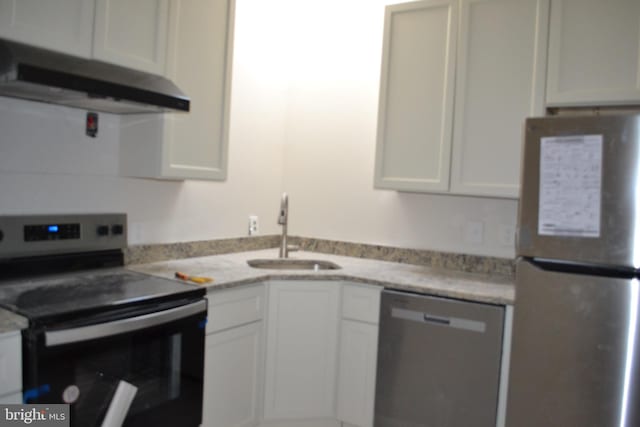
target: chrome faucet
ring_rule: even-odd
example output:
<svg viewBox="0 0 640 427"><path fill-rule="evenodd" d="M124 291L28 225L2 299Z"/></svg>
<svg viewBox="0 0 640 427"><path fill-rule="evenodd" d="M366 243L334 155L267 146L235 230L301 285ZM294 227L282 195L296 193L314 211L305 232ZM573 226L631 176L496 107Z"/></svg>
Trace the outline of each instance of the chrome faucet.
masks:
<svg viewBox="0 0 640 427"><path fill-rule="evenodd" d="M282 233L279 251L279 258L288 258L289 251L294 251L298 249L297 246L291 246L287 244L287 236L288 214L288 197L287 193L283 193L282 196L279 216L278 217L278 224L282 226Z"/></svg>

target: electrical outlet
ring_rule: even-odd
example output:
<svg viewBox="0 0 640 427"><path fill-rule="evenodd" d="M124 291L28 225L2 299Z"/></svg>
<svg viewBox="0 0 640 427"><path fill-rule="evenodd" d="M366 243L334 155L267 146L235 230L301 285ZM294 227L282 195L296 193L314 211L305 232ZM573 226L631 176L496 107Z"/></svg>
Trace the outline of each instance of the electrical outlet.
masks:
<svg viewBox="0 0 640 427"><path fill-rule="evenodd" d="M483 244L484 234L484 223L481 221L468 221L466 225L465 235L467 243L477 245Z"/></svg>
<svg viewBox="0 0 640 427"><path fill-rule="evenodd" d="M255 235L259 233L258 216L256 215L250 215L249 218L249 228L248 230L249 236Z"/></svg>

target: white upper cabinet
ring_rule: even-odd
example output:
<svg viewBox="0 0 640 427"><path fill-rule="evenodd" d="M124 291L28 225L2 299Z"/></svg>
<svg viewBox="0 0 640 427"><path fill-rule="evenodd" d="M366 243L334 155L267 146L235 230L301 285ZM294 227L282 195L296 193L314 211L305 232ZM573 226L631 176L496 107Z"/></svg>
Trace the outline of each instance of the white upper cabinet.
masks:
<svg viewBox="0 0 640 427"><path fill-rule="evenodd" d="M548 6L548 0L462 0L460 12L460 35L458 42L456 72L456 95L450 192L457 194L515 197L519 195L520 163L524 121L526 117L544 115L544 87Z"/></svg>
<svg viewBox="0 0 640 427"><path fill-rule="evenodd" d="M549 39L549 57L547 91L547 106L586 106L640 104L640 0L552 0Z"/></svg>
<svg viewBox="0 0 640 427"><path fill-rule="evenodd" d="M453 102L454 65L457 28L457 0L428 0L413 3L393 5L386 8L384 41L379 114L375 181L376 187L412 191L447 191L449 184L449 172Z"/></svg>
<svg viewBox="0 0 640 427"><path fill-rule="evenodd" d="M93 44L93 53L95 58L103 61L157 74L164 74L166 61L167 43L167 34L169 14L169 0L96 0L95 29Z"/></svg>
<svg viewBox="0 0 640 427"><path fill-rule="evenodd" d="M224 180L226 176L230 93L231 85L230 81L232 57L234 4L233 0L204 0L196 2L189 0L172 0L169 9L169 31L166 76L191 98L190 112L186 114L144 115L121 118L120 174L127 176L168 179L187 179Z"/></svg>
<svg viewBox="0 0 640 427"><path fill-rule="evenodd" d="M427 1L388 6L386 15L379 116L375 181L376 187L419 192L445 192L453 194L517 198L519 190L520 150L525 117L543 115L549 0L465 0Z"/></svg>
<svg viewBox="0 0 640 427"><path fill-rule="evenodd" d="M127 67L158 74L164 74L166 64L169 0L138 0L134 1L118 0L0 0L0 37L9 39L86 58L92 58Z"/></svg>
<svg viewBox="0 0 640 427"><path fill-rule="evenodd" d="M174 82L191 100L189 113L130 115L121 117L120 175L147 178L222 180L226 179L234 4L233 0L47 0L0 0L0 36L22 42L165 76Z"/></svg>
<svg viewBox="0 0 640 427"><path fill-rule="evenodd" d="M87 58L92 55L92 41L95 0L0 0L0 37Z"/></svg>
<svg viewBox="0 0 640 427"><path fill-rule="evenodd" d="M188 0L174 1L174 26L170 31L171 41L167 76L191 97L191 111L187 114L165 115L165 132L169 138L163 155L162 174L166 177L224 180L226 176L232 46L233 38L233 2L228 0L210 0L195 2Z"/></svg>

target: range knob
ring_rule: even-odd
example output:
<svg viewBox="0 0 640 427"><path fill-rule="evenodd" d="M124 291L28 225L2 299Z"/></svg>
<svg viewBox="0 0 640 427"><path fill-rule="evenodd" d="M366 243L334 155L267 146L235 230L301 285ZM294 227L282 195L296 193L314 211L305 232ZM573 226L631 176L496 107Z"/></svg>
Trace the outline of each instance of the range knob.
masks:
<svg viewBox="0 0 640 427"><path fill-rule="evenodd" d="M111 233L114 235L122 235L124 231L124 228L122 224L113 224L111 228Z"/></svg>
<svg viewBox="0 0 640 427"><path fill-rule="evenodd" d="M109 227L106 225L99 225L96 230L98 236L107 236L109 233Z"/></svg>

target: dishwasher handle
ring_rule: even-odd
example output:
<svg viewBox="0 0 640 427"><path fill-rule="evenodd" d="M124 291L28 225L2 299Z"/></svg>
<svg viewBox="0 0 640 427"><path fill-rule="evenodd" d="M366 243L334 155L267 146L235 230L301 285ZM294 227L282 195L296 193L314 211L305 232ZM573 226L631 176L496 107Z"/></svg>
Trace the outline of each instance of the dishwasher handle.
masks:
<svg viewBox="0 0 640 427"><path fill-rule="evenodd" d="M426 312L404 309L405 308L391 307L391 317L425 324L433 324L441 326L481 333L486 331L487 326L485 322L471 319L455 317L447 317L435 315Z"/></svg>
<svg viewBox="0 0 640 427"><path fill-rule="evenodd" d="M423 316L424 321L430 323L434 323L443 325L447 325L447 326L451 324L451 319L444 317L440 317L431 315L428 313L424 313Z"/></svg>

